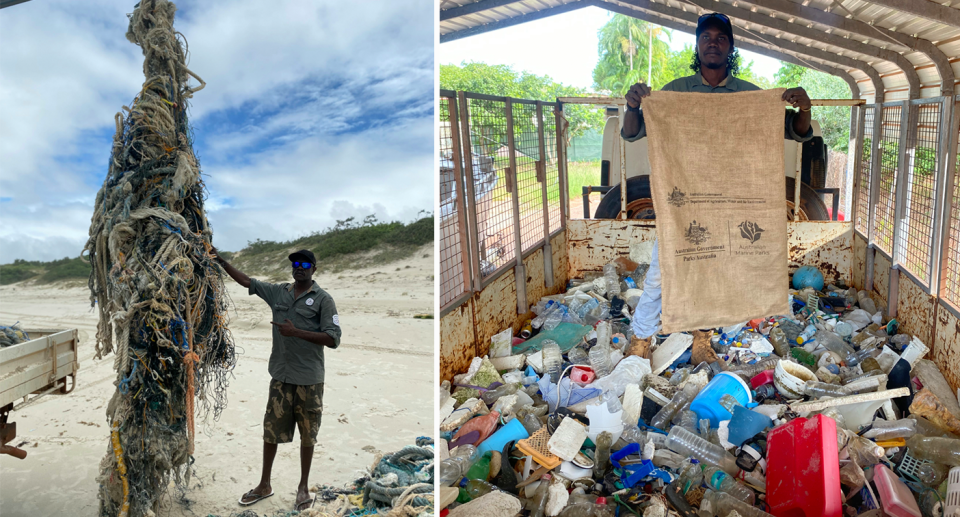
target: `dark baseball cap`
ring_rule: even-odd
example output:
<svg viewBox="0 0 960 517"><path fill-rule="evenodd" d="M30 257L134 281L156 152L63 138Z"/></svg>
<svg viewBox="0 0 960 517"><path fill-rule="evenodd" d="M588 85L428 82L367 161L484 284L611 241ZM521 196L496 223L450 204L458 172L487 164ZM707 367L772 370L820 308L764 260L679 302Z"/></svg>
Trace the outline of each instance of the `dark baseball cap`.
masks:
<svg viewBox="0 0 960 517"><path fill-rule="evenodd" d="M701 15L698 20L698 24L695 32L697 39L707 27L716 27L727 35L730 41L731 47L735 46L731 23L728 17L723 14L714 12Z"/></svg>
<svg viewBox="0 0 960 517"><path fill-rule="evenodd" d="M295 252L289 255L288 257L291 262L296 261L305 261L310 263L316 265L316 261L315 256L311 251L304 249Z"/></svg>

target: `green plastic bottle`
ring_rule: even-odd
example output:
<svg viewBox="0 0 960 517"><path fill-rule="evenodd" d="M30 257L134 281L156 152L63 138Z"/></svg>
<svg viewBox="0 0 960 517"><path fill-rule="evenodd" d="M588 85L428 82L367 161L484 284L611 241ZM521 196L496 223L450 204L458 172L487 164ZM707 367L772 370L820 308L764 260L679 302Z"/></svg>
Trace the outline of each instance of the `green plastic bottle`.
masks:
<svg viewBox="0 0 960 517"><path fill-rule="evenodd" d="M796 347L791 349L790 354L801 363L812 367L816 364L817 360L816 356L800 347Z"/></svg>
<svg viewBox="0 0 960 517"><path fill-rule="evenodd" d="M488 451L481 456L468 471L465 477L469 480L476 479L486 481L489 477L492 452Z"/></svg>

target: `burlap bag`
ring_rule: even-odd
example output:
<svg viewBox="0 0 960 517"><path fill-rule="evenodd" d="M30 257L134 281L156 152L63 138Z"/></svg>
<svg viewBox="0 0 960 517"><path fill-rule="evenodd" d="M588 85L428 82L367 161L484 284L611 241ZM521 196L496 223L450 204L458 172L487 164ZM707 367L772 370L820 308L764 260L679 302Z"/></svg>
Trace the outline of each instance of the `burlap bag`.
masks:
<svg viewBox="0 0 960 517"><path fill-rule="evenodd" d="M651 169L651 193L655 209L662 283L662 325L665 333L728 325L760 317L788 313L788 287L784 165L784 106L781 89L715 95L656 91L643 101Z"/></svg>

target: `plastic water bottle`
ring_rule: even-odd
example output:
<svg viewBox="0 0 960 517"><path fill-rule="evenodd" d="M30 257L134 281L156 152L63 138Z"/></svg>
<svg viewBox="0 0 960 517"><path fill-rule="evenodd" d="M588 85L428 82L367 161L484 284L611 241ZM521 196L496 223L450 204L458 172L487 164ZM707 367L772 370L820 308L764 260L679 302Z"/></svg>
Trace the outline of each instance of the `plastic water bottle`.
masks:
<svg viewBox="0 0 960 517"><path fill-rule="evenodd" d="M450 486L460 481L478 458L475 446L471 445L463 445L455 449L453 454L448 458L442 461L440 465L440 482L441 486Z"/></svg>
<svg viewBox="0 0 960 517"><path fill-rule="evenodd" d="M485 480L477 479L471 479L466 484L466 491L472 499L476 499L493 491L498 491L498 488Z"/></svg>
<svg viewBox="0 0 960 517"><path fill-rule="evenodd" d="M611 433L607 431L603 431L597 436L596 450L594 462L593 473L594 479L602 480L607 471L610 466L610 456L612 444L612 437Z"/></svg>
<svg viewBox="0 0 960 517"><path fill-rule="evenodd" d="M893 421L879 420L873 422L871 429L863 433L864 437L873 439L876 441L883 441L898 438L909 438L913 436L917 433L916 421L908 418Z"/></svg>
<svg viewBox="0 0 960 517"><path fill-rule="evenodd" d="M832 397L840 397L850 395L852 394L850 390L842 386L816 381L806 381L804 389L804 394L813 398Z"/></svg>
<svg viewBox="0 0 960 517"><path fill-rule="evenodd" d="M679 486L683 494L685 494L691 489L699 487L703 481L703 470L698 460L694 459L689 459L681 468L679 478Z"/></svg>
<svg viewBox="0 0 960 517"><path fill-rule="evenodd" d="M546 320L548 314L555 309L558 304L552 300L548 300L546 304L541 308L540 308L538 313L535 306L534 311L539 315L531 321L531 326L535 329L540 329L543 325Z"/></svg>
<svg viewBox="0 0 960 517"><path fill-rule="evenodd" d="M699 392L698 386L692 383L688 383L672 397L671 401L662 408L658 412L651 420L651 426L660 429L665 429L672 419L680 410L689 405Z"/></svg>
<svg viewBox="0 0 960 517"><path fill-rule="evenodd" d="M555 329L563 320L567 311L565 306L561 304L556 304L555 308L546 315L542 328L547 331Z"/></svg>
<svg viewBox="0 0 960 517"><path fill-rule="evenodd" d="M770 330L769 337L776 354L782 358L788 358L790 355L790 347L787 341L787 339L782 329L778 327L774 327Z"/></svg>
<svg viewBox="0 0 960 517"><path fill-rule="evenodd" d="M543 358L543 371L545 375L549 375L552 383L560 380L562 361L562 354L558 345L554 340L543 340L542 348Z"/></svg>
<svg viewBox="0 0 960 517"><path fill-rule="evenodd" d="M713 517L717 515L728 515L734 510L743 517L774 517L770 514L762 511L752 506L740 501L725 493L712 490L707 490L703 496L698 514L701 517Z"/></svg>
<svg viewBox="0 0 960 517"><path fill-rule="evenodd" d="M579 346L576 346L568 352L568 359L571 364L578 365L590 365L589 360L588 353L584 349Z"/></svg>
<svg viewBox="0 0 960 517"><path fill-rule="evenodd" d="M613 368L610 362L610 355L611 351L609 346L610 332L609 322L601 321L597 326L597 344L590 350L588 355L592 366L598 379L609 375Z"/></svg>
<svg viewBox="0 0 960 517"><path fill-rule="evenodd" d="M606 287L606 298L610 300L613 296L617 296L621 293L619 276L617 272L617 265L614 263L608 263L603 268Z"/></svg>
<svg viewBox="0 0 960 517"><path fill-rule="evenodd" d="M711 465L719 468L728 474L735 477L742 471L736 464L736 458L727 452L722 446L711 443L679 426L675 426L670 431L666 440L667 448L682 455L696 459L705 465Z"/></svg>
<svg viewBox="0 0 960 517"><path fill-rule="evenodd" d="M801 333L797 336L796 340L797 344L801 345L809 341L814 337L817 332L817 328L811 324L805 327Z"/></svg>
<svg viewBox="0 0 960 517"><path fill-rule="evenodd" d="M876 313L877 309L876 305L866 290L862 290L858 292L858 299L860 308L866 311L872 315Z"/></svg>
<svg viewBox="0 0 960 517"><path fill-rule="evenodd" d="M960 440L950 438L932 437L927 437L920 435L914 435L907 440L907 446L914 457L918 459L932 461L939 463L956 467L960 466Z"/></svg>
<svg viewBox="0 0 960 517"><path fill-rule="evenodd" d="M753 491L741 484L721 470L712 466L708 466L704 468L704 480L705 484L718 491L727 493L731 496L752 506L755 501L755 495Z"/></svg>

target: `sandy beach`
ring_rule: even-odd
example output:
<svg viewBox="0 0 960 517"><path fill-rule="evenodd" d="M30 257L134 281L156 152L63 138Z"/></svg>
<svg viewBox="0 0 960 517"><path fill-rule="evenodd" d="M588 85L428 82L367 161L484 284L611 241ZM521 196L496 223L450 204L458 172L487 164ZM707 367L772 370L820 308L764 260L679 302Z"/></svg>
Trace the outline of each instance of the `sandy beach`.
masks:
<svg viewBox="0 0 960 517"><path fill-rule="evenodd" d="M413 319L414 314L433 312L434 258L432 242L407 259L374 268L316 275L315 281L332 295L337 304L344 335L339 349L326 351L324 411L310 479L311 484L341 486L359 477L378 451L389 452L413 443L417 436L433 436L434 320ZM36 328L79 329L80 363L76 389L68 395L50 394L9 416L17 425L17 439L12 443L28 451L26 460L0 455L0 515L5 516L97 516L99 463L107 450L109 434L104 409L115 388L114 356L93 360L97 314L91 310L88 289L76 282L71 285L39 285L24 283L0 287L0 325L19 321L24 329ZM228 392L229 402L219 421L197 422L195 468L183 504L172 488L161 506L160 516L204 516L242 511L237 498L259 482L262 446L262 420L269 379L267 363L271 347L271 314L267 305L227 278L228 290L231 298L230 325L240 356ZM299 473L299 436L292 443L280 446L272 474L275 495L248 508L262 515L293 508Z"/></svg>

